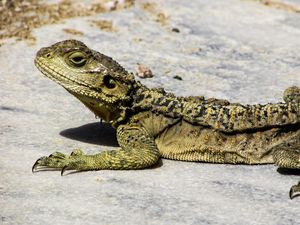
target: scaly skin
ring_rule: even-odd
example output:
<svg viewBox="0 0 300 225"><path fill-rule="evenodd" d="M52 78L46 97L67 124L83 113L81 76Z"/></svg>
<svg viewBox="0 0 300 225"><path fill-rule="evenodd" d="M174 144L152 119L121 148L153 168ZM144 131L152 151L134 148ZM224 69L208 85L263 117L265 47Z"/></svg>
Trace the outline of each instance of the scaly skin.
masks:
<svg viewBox="0 0 300 225"><path fill-rule="evenodd" d="M90 49L81 42L74 40L67 40L42 49L37 54L35 61L37 68L45 75L59 84L83 103L96 115L106 121L111 122L117 130L117 138L121 149L110 151L105 151L95 155L86 155L80 150L76 150L69 156L59 152L54 153L47 157L40 157L33 166L33 171L41 167L62 168L62 175L65 170L70 170L137 169L145 168L155 165L161 157L178 160L220 163L262 164L275 163L281 168L300 169L300 88L296 87L287 88L284 93L284 103L260 105L243 105L218 99L206 99L202 97L177 97L170 93L166 93L163 89L149 89L134 79L134 76L109 57ZM290 193L291 198L300 193L300 184L292 187Z"/></svg>

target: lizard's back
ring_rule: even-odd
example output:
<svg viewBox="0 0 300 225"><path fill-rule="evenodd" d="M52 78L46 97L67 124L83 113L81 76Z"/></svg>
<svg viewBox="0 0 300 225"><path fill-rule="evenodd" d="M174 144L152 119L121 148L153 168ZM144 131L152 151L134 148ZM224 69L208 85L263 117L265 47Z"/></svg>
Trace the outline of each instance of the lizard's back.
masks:
<svg viewBox="0 0 300 225"><path fill-rule="evenodd" d="M251 105L244 105L236 103L231 103L225 100L212 99L212 101L197 97L178 98L171 94L158 92L151 90L146 90L136 96L141 100L136 102L136 107L140 110L150 110L173 118L180 117L194 125L200 125L213 128L225 132L241 132L249 130L266 129L300 123L300 101L290 101L282 103L259 105L261 104Z"/></svg>

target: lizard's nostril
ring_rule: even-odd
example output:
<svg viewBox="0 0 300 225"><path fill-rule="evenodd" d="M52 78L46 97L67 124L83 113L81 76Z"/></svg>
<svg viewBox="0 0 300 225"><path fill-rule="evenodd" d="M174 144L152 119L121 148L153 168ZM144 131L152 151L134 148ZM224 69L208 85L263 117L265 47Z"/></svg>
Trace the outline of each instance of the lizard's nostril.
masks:
<svg viewBox="0 0 300 225"><path fill-rule="evenodd" d="M41 48L37 53L37 57L44 57L48 58L51 57L51 52L50 54L49 48L45 47L46 48Z"/></svg>

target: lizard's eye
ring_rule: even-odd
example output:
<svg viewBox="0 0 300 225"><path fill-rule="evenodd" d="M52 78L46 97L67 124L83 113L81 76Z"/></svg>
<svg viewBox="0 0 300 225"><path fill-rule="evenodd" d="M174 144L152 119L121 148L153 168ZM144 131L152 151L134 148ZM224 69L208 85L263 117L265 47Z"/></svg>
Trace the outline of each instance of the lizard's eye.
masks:
<svg viewBox="0 0 300 225"><path fill-rule="evenodd" d="M85 65L87 61L86 57L83 53L79 52L74 52L76 53L72 53L69 57L69 59L72 64L73 65L77 67L81 67Z"/></svg>
<svg viewBox="0 0 300 225"><path fill-rule="evenodd" d="M103 82L106 87L110 89L112 89L116 87L116 83L113 78L109 75L105 75L107 76L104 76Z"/></svg>

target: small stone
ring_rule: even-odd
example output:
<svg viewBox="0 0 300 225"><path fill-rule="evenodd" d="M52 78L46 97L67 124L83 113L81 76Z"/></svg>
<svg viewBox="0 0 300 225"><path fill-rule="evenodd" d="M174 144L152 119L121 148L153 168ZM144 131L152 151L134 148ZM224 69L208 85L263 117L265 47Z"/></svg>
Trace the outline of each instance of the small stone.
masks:
<svg viewBox="0 0 300 225"><path fill-rule="evenodd" d="M174 32L179 33L180 31L178 28L174 27L173 29L172 27L172 32Z"/></svg>
<svg viewBox="0 0 300 225"><path fill-rule="evenodd" d="M70 34L75 35L79 35L80 36L84 35L84 33L75 29L69 28L64 28L63 31Z"/></svg>
<svg viewBox="0 0 300 225"><path fill-rule="evenodd" d="M177 75L176 75L172 78L179 80L183 80L182 77L181 77Z"/></svg>
<svg viewBox="0 0 300 225"><path fill-rule="evenodd" d="M153 77L153 74L150 68L142 64L138 64L137 71L136 75L141 78L149 78Z"/></svg>

